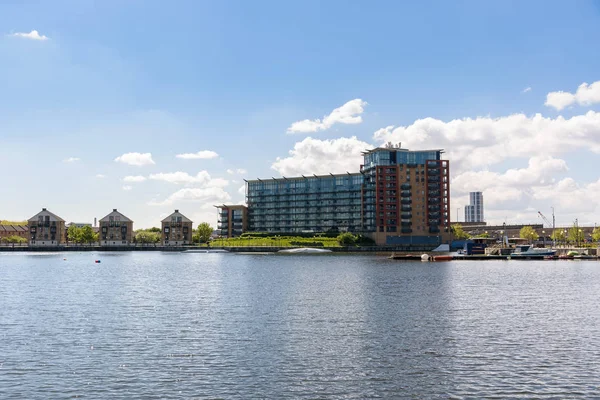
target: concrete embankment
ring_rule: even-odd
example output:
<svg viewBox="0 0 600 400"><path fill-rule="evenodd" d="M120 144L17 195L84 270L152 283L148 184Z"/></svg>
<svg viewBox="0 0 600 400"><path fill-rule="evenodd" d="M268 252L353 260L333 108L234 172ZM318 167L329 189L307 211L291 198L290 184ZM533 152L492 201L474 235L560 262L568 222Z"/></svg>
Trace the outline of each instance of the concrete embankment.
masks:
<svg viewBox="0 0 600 400"><path fill-rule="evenodd" d="M257 246L221 247L213 247L183 246L179 247L171 246L117 246L113 247L95 246L84 246L71 245L67 246L41 246L37 247L19 246L0 246L0 252L53 252L74 251L78 252L85 251L95 251L99 252L108 251L158 251L179 252L189 250L224 250L235 253L274 253L280 250L289 249L293 247ZM362 247L325 247L336 253L340 252L347 253L371 253L414 252L428 252L434 248L428 246L364 246Z"/></svg>

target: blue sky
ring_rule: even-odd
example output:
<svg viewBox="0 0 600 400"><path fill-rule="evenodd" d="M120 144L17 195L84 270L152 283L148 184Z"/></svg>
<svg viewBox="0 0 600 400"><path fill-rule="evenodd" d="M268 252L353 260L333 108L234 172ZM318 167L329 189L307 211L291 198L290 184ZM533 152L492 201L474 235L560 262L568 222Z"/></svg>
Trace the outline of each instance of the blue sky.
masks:
<svg viewBox="0 0 600 400"><path fill-rule="evenodd" d="M445 148L453 166L452 207L464 207L468 190L483 190L489 222L542 222L535 214L557 208L557 221L567 224L575 218L588 223L600 222L600 210L592 199L600 190L599 176L594 165L600 151L599 101L600 84L578 92L580 84L600 81L600 52L596 51L600 28L600 1L397 2L311 1L298 2L104 1L0 1L0 141L4 170L0 200L0 219L25 219L46 207L70 221L90 221L117 208L133 219L140 228L154 225L176 207L196 221L216 222L214 204L242 202L242 179L328 171L357 170L361 148L399 140L411 148ZM287 132L294 122L320 119L357 98L362 106L352 123L335 122L317 131ZM125 153L150 153L153 164L136 166L114 160ZM177 154L215 151L216 158L183 159ZM572 94L565 102L555 103L547 94L562 91Z"/></svg>

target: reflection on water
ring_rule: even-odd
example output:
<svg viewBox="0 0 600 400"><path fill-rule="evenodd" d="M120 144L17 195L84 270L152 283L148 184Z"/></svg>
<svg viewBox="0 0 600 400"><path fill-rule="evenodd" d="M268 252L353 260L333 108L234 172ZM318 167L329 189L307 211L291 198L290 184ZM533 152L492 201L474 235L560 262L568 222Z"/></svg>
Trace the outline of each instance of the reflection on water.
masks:
<svg viewBox="0 0 600 400"><path fill-rule="evenodd" d="M26 255L0 255L0 398L112 397L206 398L395 398L574 397L587 398L599 396L599 301L600 263L513 261L430 263L399 262L371 256L268 256L139 252L135 253L76 253L48 254L42 257Z"/></svg>

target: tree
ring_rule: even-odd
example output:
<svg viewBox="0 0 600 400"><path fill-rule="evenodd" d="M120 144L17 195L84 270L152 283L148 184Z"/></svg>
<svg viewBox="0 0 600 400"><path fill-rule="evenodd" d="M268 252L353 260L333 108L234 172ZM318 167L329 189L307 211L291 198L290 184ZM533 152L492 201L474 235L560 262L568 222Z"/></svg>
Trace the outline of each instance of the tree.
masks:
<svg viewBox="0 0 600 400"><path fill-rule="evenodd" d="M348 232L340 234L337 238L338 242L341 246L350 246L355 245L357 237L352 234Z"/></svg>
<svg viewBox="0 0 600 400"><path fill-rule="evenodd" d="M470 235L463 230L463 228L460 224L456 224L451 226L451 229L455 239L460 240L470 239Z"/></svg>
<svg viewBox="0 0 600 400"><path fill-rule="evenodd" d="M137 231L135 235L135 239L136 243L148 244L153 243L158 243L160 240L160 236L157 232L153 232L146 230L139 230L141 231Z"/></svg>
<svg viewBox="0 0 600 400"><path fill-rule="evenodd" d="M572 225L574 226L570 228L568 232L568 242L577 245L585 241L584 234L582 230L576 225Z"/></svg>
<svg viewBox="0 0 600 400"><path fill-rule="evenodd" d="M159 233L159 234L161 233L161 229L157 227L153 227L146 230L148 232Z"/></svg>
<svg viewBox="0 0 600 400"><path fill-rule="evenodd" d="M213 229L208 222L204 222L200 224L199 225L196 230L196 234L197 240L201 243L203 243L208 242L213 232Z"/></svg>
<svg viewBox="0 0 600 400"><path fill-rule="evenodd" d="M551 237L551 239L555 242L560 243L564 243L566 240L566 236L562 229L555 229L552 234Z"/></svg>
<svg viewBox="0 0 600 400"><path fill-rule="evenodd" d="M88 225L87 225L80 228L79 237L82 243L87 243L91 244L98 241L99 235L93 231L92 227Z"/></svg>
<svg viewBox="0 0 600 400"><path fill-rule="evenodd" d="M595 227L592 233L592 240L596 242L600 241L600 227Z"/></svg>
<svg viewBox="0 0 600 400"><path fill-rule="evenodd" d="M82 233L82 228L80 228L75 225L70 225L67 231L67 234L68 240L75 243L79 243L83 242Z"/></svg>
<svg viewBox="0 0 600 400"><path fill-rule="evenodd" d="M5 239L6 242L13 245L14 248L14 244L21 244L26 242L27 241L25 238L15 235L13 235L6 238Z"/></svg>
<svg viewBox="0 0 600 400"><path fill-rule="evenodd" d="M521 238L529 240L531 242L538 239L540 237L539 236L534 229L530 226L524 226L520 231L520 236Z"/></svg>
<svg viewBox="0 0 600 400"><path fill-rule="evenodd" d="M20 226L24 226L28 225L28 222L26 221L14 221L4 220L0 220L0 225L5 225Z"/></svg>

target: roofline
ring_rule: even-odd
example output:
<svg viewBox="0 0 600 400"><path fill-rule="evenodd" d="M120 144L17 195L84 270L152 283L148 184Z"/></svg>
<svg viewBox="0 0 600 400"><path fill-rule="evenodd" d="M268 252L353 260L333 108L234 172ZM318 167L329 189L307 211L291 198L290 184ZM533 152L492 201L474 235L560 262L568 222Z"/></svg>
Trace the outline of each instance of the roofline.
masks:
<svg viewBox="0 0 600 400"><path fill-rule="evenodd" d="M401 151L410 152L431 152L433 151L443 153L445 152L444 149L437 149L417 150L411 150L403 148L393 148L377 147L372 149L361 152L361 154L368 154L375 151L382 150L390 151L391 150Z"/></svg>
<svg viewBox="0 0 600 400"><path fill-rule="evenodd" d="M289 177L281 178L272 178L271 180L279 181L296 180L305 180L311 178L322 178L341 177L345 177L355 175L357 176L362 175L360 171L356 172L351 172L353 173L348 172L337 174L332 174L332 173L324 175L318 175L314 174L310 176ZM254 182L264 182L269 180L267 179L257 179L255 180L248 180L247 183Z"/></svg>

